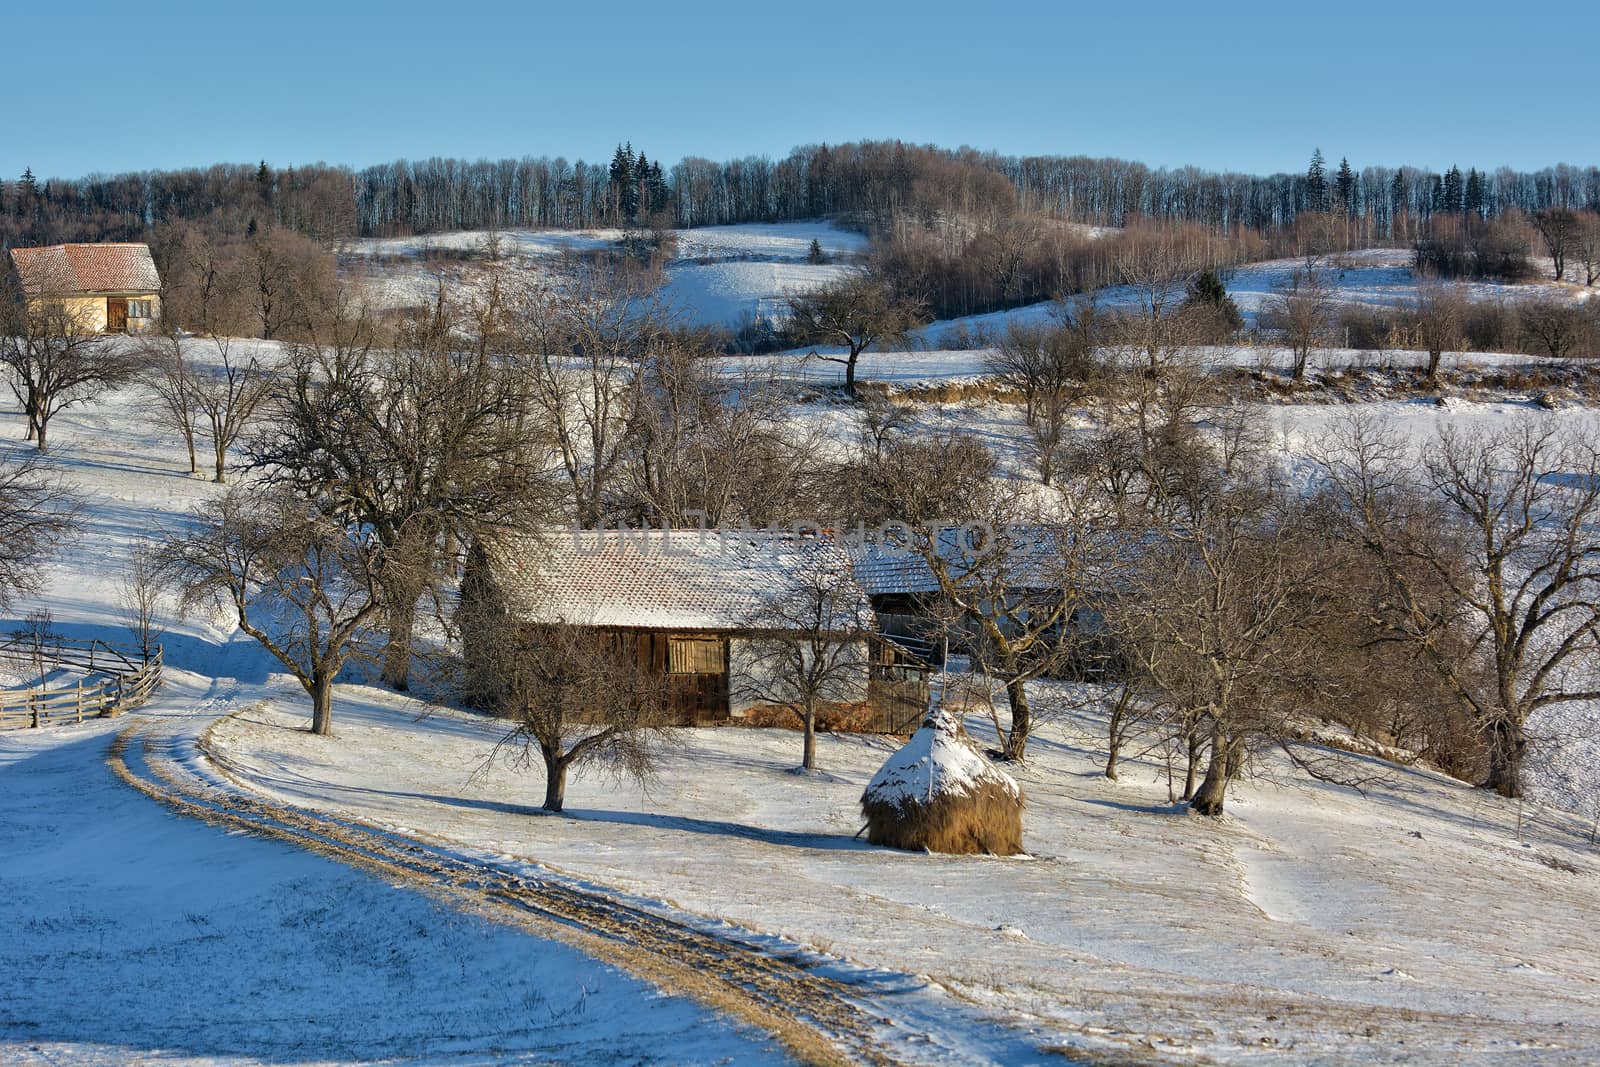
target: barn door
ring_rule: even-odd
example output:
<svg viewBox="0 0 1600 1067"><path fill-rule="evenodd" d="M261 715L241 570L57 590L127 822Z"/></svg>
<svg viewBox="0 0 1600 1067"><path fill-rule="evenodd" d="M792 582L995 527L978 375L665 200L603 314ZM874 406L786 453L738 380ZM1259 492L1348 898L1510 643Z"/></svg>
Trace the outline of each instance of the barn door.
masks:
<svg viewBox="0 0 1600 1067"><path fill-rule="evenodd" d="M126 332L128 317L128 300L124 298L107 298L107 332Z"/></svg>

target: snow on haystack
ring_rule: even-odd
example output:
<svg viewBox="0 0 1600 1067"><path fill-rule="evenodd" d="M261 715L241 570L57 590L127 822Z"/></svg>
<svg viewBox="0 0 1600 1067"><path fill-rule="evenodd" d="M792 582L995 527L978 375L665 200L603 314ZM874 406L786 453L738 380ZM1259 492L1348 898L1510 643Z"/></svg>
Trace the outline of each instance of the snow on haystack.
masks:
<svg viewBox="0 0 1600 1067"><path fill-rule="evenodd" d="M870 842L891 847L944 853L1013 855L1021 852L1022 793L1014 779L991 764L967 736L956 718L936 706L907 743L889 758L873 777L861 798Z"/></svg>

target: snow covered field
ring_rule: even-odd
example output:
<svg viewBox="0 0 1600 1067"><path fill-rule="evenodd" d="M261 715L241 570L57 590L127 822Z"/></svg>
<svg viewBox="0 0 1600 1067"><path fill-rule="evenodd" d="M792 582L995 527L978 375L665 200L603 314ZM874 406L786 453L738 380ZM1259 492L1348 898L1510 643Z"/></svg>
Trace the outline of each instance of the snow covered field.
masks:
<svg viewBox="0 0 1600 1067"><path fill-rule="evenodd" d="M1324 261L1324 281L1333 289L1333 305L1384 307L1404 303L1416 297L1418 282L1412 268L1413 254L1407 249L1376 248L1355 251ZM1292 258L1244 264L1223 273L1224 284L1242 313L1247 328L1254 327L1275 296L1280 293L1294 271L1304 268L1304 259ZM1035 323L1048 321L1058 308L1054 302L1046 302L1015 309L934 322L912 334L927 347L941 347L947 335L986 333L995 337L1012 321ZM1541 282L1516 284L1480 281L1464 283L1470 300L1483 300L1520 297L1535 293L1546 293L1573 300L1591 299L1593 291ZM1106 307L1128 306L1138 301L1137 293L1125 287L1108 287L1100 292L1096 298Z"/></svg>
<svg viewBox="0 0 1600 1067"><path fill-rule="evenodd" d="M855 269L850 262L867 248L867 238L863 235L822 221L705 227L676 231L677 247L667 266L662 301L687 324L736 326L749 316L772 318L782 310L784 298L842 279ZM441 272L454 286L480 283L484 265L443 258L439 254L483 253L491 236L480 230L413 237L351 241L341 256L348 269L368 275L370 291L381 305L394 306L422 303L433 297ZM580 231L502 230L491 235L514 270L539 272L551 257L614 246L626 236L620 229ZM830 262L815 265L807 259L814 239Z"/></svg>
<svg viewBox="0 0 1600 1067"><path fill-rule="evenodd" d="M423 706L377 689L348 688L332 742L298 731L305 714L291 703L248 709L214 731L222 766L273 797L473 844L774 934L872 966L928 976L973 1001L1085 1051L1131 1050L1144 1061L1489 1063L1514 1054L1531 1063L1580 1063L1600 1054L1600 1004L1591 965L1600 948L1600 856L1587 847L1580 822L1530 807L1519 825L1516 807L1433 773L1359 761L1361 773L1380 776L1367 793L1312 782L1283 768L1241 789L1226 819L1212 823L1168 803L1163 770L1151 760L1126 766L1120 784L1098 776L1098 716L1064 719L1044 731L1019 779L1027 797L1023 840L1032 858L941 857L880 851L859 840L861 790L890 749L883 739L822 738L820 775L795 775L800 737L782 730L690 730L646 790L589 777L572 783L565 817L540 815L538 777L500 767L474 774L499 733L491 721Z"/></svg>
<svg viewBox="0 0 1600 1067"><path fill-rule="evenodd" d="M648 790L586 777L571 783L567 818L537 815L538 777L501 767L473 776L495 738L493 723L355 684L340 687L331 740L302 733L306 707L253 643L216 619L170 619L168 689L142 715L179 722L190 737L232 711L213 734L226 768L266 795L438 836L776 936L887 974L924 976L1041 1046L1175 1063L1587 1063L1599 1058L1600 856L1588 843L1600 763L1592 708L1535 730L1563 743L1539 771L1539 797L1577 813L1505 802L1437 775L1364 761L1368 793L1313 782L1283 766L1240 786L1219 823L1170 806L1160 766L1131 759L1119 784L1098 777L1099 716L1084 713L1049 725L1023 774L1025 859L945 858L886 852L857 841L860 790L887 754L887 741L823 737L820 776L797 776L799 735L779 730L688 730ZM0 735L0 890L18 918L0 928L0 1061L29 1063L575 1060L607 1048L616 1062L758 1061L781 1056L768 1039L556 942L460 913L433 899L287 846L184 820L119 784L104 765L114 723ZM85 495L84 526L49 571L42 596L14 604L0 631L43 606L67 636L124 639L115 610L116 576L135 537L170 524L219 487L187 476L181 445L128 389L58 416L49 463ZM1488 402L1367 404L1413 438L1440 423L1495 426L1549 416L1525 399ZM1021 412L1009 405L972 402L918 404L915 428L975 432L1021 469ZM1291 465L1349 404L1300 404L1262 409ZM873 370L909 381L966 381L981 371L976 352L883 354ZM807 403L794 408L795 425L834 442L854 431L850 407ZM20 417L0 413L0 450L22 449ZM1554 417L1600 426L1600 412L1574 407ZM1027 1060L995 1045L991 1059Z"/></svg>

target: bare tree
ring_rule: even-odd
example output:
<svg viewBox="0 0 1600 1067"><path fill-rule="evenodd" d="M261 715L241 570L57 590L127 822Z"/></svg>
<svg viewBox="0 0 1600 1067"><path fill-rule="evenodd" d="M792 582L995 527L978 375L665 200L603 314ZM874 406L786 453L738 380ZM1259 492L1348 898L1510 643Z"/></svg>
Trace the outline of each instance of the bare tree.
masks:
<svg viewBox="0 0 1600 1067"><path fill-rule="evenodd" d="M1589 335L1591 325L1587 318L1585 309L1554 295L1522 300L1517 305L1521 326L1527 340L1539 346L1552 358L1565 358L1574 354Z"/></svg>
<svg viewBox="0 0 1600 1067"><path fill-rule="evenodd" d="M799 485L816 446L811 434L797 431L789 415L790 396L769 376L756 372L723 374L704 345L668 338L649 352L639 370L643 382L632 402L620 487L625 509L653 524L673 527L701 521L714 526L733 520L758 523L779 521L800 492Z"/></svg>
<svg viewBox="0 0 1600 1067"><path fill-rule="evenodd" d="M663 677L649 672L613 636L591 629L560 624L511 632L502 630L499 643L479 651L499 662L497 691L490 695L490 706L513 724L486 760L485 767L501 757L522 768L531 764L536 754L547 775L543 809L554 813L563 810L569 772L587 765L598 765L624 777L645 778L652 772L658 744L671 737L671 708Z"/></svg>
<svg viewBox="0 0 1600 1067"><path fill-rule="evenodd" d="M1425 282L1419 285L1411 310L1417 323L1419 339L1428 354L1426 375L1429 380L1436 380L1443 353L1450 351L1458 351L1466 346L1465 325L1467 301L1461 286Z"/></svg>
<svg viewBox="0 0 1600 1067"><path fill-rule="evenodd" d="M1288 280L1268 305L1264 317L1267 327L1280 331L1292 355L1293 377L1296 381L1303 379L1311 354L1325 344L1330 320L1332 291L1326 281L1324 269L1318 256L1309 256L1303 265L1292 271Z"/></svg>
<svg viewBox="0 0 1600 1067"><path fill-rule="evenodd" d="M382 546L384 682L402 690L409 685L418 604L454 570L455 554L485 526L521 527L538 522L546 504L544 443L540 428L523 420L526 396L514 370L487 350L490 339L458 332L446 301L441 303L391 346L380 346L354 325L335 343L294 346L285 372L274 377L272 413L249 442L246 454L269 483L291 486L302 498L316 501L329 514L349 515L369 529Z"/></svg>
<svg viewBox="0 0 1600 1067"><path fill-rule="evenodd" d="M626 456L627 435L644 380L640 369L664 338L663 310L651 292L632 274L593 267L578 270L563 287L531 285L507 293L507 317L513 324L512 359L530 410L537 413L553 441L571 491L575 519L587 527L601 523L616 503L614 484Z"/></svg>
<svg viewBox="0 0 1600 1067"><path fill-rule="evenodd" d="M874 459L881 460L886 447L896 436L905 431L913 424L914 410L911 405L898 403L886 396L872 394L863 399L858 409L861 424L860 431L863 443L871 446Z"/></svg>
<svg viewBox="0 0 1600 1067"><path fill-rule="evenodd" d="M833 705L858 704L866 700L870 653L871 609L859 585L851 577L848 561L818 547L786 587L768 596L749 620L750 636L735 643L730 665L738 680L729 696L741 702L787 708L798 718L803 732L802 768L816 770L816 726L820 712Z"/></svg>
<svg viewBox="0 0 1600 1067"><path fill-rule="evenodd" d="M879 341L899 336L924 321L923 305L899 293L888 280L869 275L860 275L789 299L789 329L798 343L842 346L847 354L838 356L818 354L815 358L841 364L845 367L845 390L851 397L856 395L857 364L861 353Z"/></svg>
<svg viewBox="0 0 1600 1067"><path fill-rule="evenodd" d="M1547 418L1498 432L1470 432L1446 426L1418 454L1383 425L1357 416L1340 425L1320 461L1325 477L1348 513L1352 537L1383 566L1389 589L1376 620L1391 635L1411 643L1478 723L1489 748L1488 787L1507 797L1521 797L1529 718L1545 707L1600 698L1589 673L1600 639L1600 453L1591 439L1572 435Z"/></svg>
<svg viewBox="0 0 1600 1067"><path fill-rule="evenodd" d="M1581 238L1582 222L1578 213L1567 208L1550 208L1533 215L1532 222L1543 241L1553 263L1555 281L1562 281L1566 271L1567 259L1575 250Z"/></svg>
<svg viewBox="0 0 1600 1067"><path fill-rule="evenodd" d="M137 350L112 337L95 334L64 305L48 300L25 302L17 299L0 306L0 361L9 373L11 387L27 418L27 439L35 442L39 451L47 451L49 422L63 409L93 399L103 392L132 380L138 368Z"/></svg>
<svg viewBox="0 0 1600 1067"><path fill-rule="evenodd" d="M41 470L36 452L9 458L0 458L0 607L8 607L17 595L38 590L42 563L48 552L76 526L77 501L60 482Z"/></svg>
<svg viewBox="0 0 1600 1067"><path fill-rule="evenodd" d="M1586 286L1595 286L1600 279L1600 211L1589 211L1581 214L1574 243L1574 254L1584 268Z"/></svg>
<svg viewBox="0 0 1600 1067"><path fill-rule="evenodd" d="M1111 613L1121 643L1157 703L1163 705L1189 750L1191 770L1185 793L1196 812L1215 816L1223 811L1228 784L1243 772L1251 745L1280 742L1292 734L1292 719L1314 692L1318 661L1317 622L1330 609L1323 591L1331 580L1332 560L1303 539L1294 499L1254 478L1241 478L1220 487L1208 482L1163 488L1182 498L1176 503L1185 520L1145 536ZM1204 781L1192 787L1192 766L1201 744L1210 751Z"/></svg>
<svg viewBox="0 0 1600 1067"><path fill-rule="evenodd" d="M215 482L225 483L228 451L243 437L269 396L279 369L253 350L241 357L231 338L217 336L211 342L217 358L212 365L199 368L190 363L185 387L170 381L167 390L176 394L179 388L186 388L194 410L205 420L205 431L212 443ZM191 430L191 459L193 446Z"/></svg>
<svg viewBox="0 0 1600 1067"><path fill-rule="evenodd" d="M1113 267L1113 277L1133 295L1133 306L1106 315L1109 336L1124 355L1125 364L1142 365L1147 374L1157 376L1196 338L1195 318L1184 314L1184 304L1193 276L1204 266L1192 247L1163 232L1144 232L1120 246Z"/></svg>
<svg viewBox="0 0 1600 1067"><path fill-rule="evenodd" d="M134 637L146 662L150 660L153 650L164 632L158 618L166 586L166 577L162 574L159 544L141 537L130 548L117 590L119 611L127 627Z"/></svg>
<svg viewBox="0 0 1600 1067"><path fill-rule="evenodd" d="M294 676L312 699L311 733L331 734L333 683L347 661L366 650L369 625L380 609L384 559L383 546L359 524L325 513L292 492L240 486L221 499L198 508L191 527L168 540L161 550L160 566L171 575L186 610L207 603L230 611L242 631L256 640Z"/></svg>
<svg viewBox="0 0 1600 1067"><path fill-rule="evenodd" d="M154 335L145 339L143 347L144 358L147 365L141 377L145 387L156 401L160 413L181 436L187 448L191 475L198 473L197 447L198 419L196 398L197 384L196 371L179 335Z"/></svg>

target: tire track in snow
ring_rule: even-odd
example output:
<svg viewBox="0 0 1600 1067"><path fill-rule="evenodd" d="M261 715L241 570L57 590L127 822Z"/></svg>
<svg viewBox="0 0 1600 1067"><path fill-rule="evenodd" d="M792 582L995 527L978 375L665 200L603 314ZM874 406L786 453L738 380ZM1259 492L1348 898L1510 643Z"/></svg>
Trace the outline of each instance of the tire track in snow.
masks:
<svg viewBox="0 0 1600 1067"><path fill-rule="evenodd" d="M279 839L435 892L501 919L528 924L673 992L683 992L773 1033L800 1060L811 1063L925 1063L1036 1062L1044 1054L1041 1045L937 994L923 978L860 968L772 938L750 935L730 925L681 919L515 861L474 854L362 821L279 804L246 790L189 738L145 724L132 725L116 737L107 761L116 774L135 789L186 815L243 832ZM237 689L214 698L213 709L235 700Z"/></svg>

